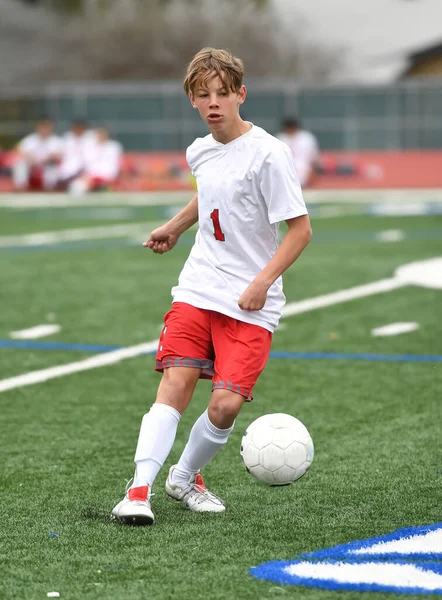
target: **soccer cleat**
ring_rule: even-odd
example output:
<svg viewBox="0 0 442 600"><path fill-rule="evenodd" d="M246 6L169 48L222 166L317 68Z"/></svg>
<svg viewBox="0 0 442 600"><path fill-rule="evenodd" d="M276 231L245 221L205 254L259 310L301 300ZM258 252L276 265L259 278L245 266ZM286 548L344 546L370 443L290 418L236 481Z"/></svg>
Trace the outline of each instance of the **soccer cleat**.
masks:
<svg viewBox="0 0 442 600"><path fill-rule="evenodd" d="M168 477L165 485L166 493L175 500L182 501L187 508L195 512L205 512L220 513L225 511L225 506L222 500L206 488L204 481L200 473L192 476L187 483L172 483L172 474L176 464L170 468Z"/></svg>
<svg viewBox="0 0 442 600"><path fill-rule="evenodd" d="M111 513L111 518L124 524L133 525L151 525L154 521L154 515L151 509L150 501L149 486L135 487L129 487L132 481L129 481L126 493L125 498L115 506Z"/></svg>

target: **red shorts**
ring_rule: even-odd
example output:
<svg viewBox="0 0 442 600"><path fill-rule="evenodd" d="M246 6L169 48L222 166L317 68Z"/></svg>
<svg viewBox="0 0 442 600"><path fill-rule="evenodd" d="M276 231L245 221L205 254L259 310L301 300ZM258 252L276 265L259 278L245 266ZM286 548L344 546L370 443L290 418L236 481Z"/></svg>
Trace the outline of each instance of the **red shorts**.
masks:
<svg viewBox="0 0 442 600"><path fill-rule="evenodd" d="M89 181L89 186L92 191L98 189L106 187L111 187L111 186L113 182L110 180L97 176L92 176Z"/></svg>
<svg viewBox="0 0 442 600"><path fill-rule="evenodd" d="M200 378L213 380L212 389L227 389L242 395L248 400L252 400L252 389L267 362L273 333L260 326L240 321L215 311L197 308L183 302L175 302L164 318L164 327L160 337L156 360L156 370L160 372L169 367L192 367L201 369Z"/></svg>
<svg viewBox="0 0 442 600"><path fill-rule="evenodd" d="M28 189L31 191L44 191L43 173L43 169L36 167L32 167L30 171L28 183Z"/></svg>

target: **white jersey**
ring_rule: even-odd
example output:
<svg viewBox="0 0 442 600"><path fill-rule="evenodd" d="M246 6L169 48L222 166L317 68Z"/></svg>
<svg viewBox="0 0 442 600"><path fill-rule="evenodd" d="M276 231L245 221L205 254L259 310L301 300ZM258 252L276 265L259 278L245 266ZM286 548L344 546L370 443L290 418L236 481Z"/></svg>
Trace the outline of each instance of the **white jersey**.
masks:
<svg viewBox="0 0 442 600"><path fill-rule="evenodd" d="M88 159L92 154L96 143L96 134L92 131L86 131L81 135L77 135L72 132L66 133L63 137L63 144L62 161L59 168L59 174L60 178L65 179L78 175L86 167Z"/></svg>
<svg viewBox="0 0 442 600"><path fill-rule="evenodd" d="M278 324L285 301L281 277L270 287L264 308L258 311L244 311L239 308L238 299L252 281L270 261L279 245L279 222L307 214L306 208L289 149L278 140L259 127L252 126L251 130L227 144L218 143L211 135L198 139L187 149L187 161L197 182L199 227L193 247L180 275L178 285L172 289L173 301L187 303L200 308L216 311L242 321L258 325L273 332Z"/></svg>
<svg viewBox="0 0 442 600"><path fill-rule="evenodd" d="M277 136L282 142L288 145L292 152L296 170L302 186L306 184L309 176L310 171L313 165L319 159L319 149L317 141L313 134L304 130L300 130L292 134L281 133Z"/></svg>
<svg viewBox="0 0 442 600"><path fill-rule="evenodd" d="M33 164L41 166L53 155L60 154L62 150L62 141L60 137L53 135L43 138L37 133L33 133L22 139L18 146L19 152L25 155L26 159L33 163Z"/></svg>
<svg viewBox="0 0 442 600"><path fill-rule="evenodd" d="M109 141L99 142L94 145L89 157L86 169L88 175L92 177L98 177L104 180L111 181L117 178L121 167L122 152L122 148L121 144L113 140L107 140Z"/></svg>

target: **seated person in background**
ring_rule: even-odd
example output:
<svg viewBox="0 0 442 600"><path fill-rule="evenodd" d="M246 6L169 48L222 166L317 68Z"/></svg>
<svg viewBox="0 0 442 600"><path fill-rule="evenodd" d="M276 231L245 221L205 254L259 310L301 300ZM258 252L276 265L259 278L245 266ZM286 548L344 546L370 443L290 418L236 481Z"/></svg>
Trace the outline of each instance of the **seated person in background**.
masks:
<svg viewBox="0 0 442 600"><path fill-rule="evenodd" d="M61 137L54 135L54 129L53 122L47 118L43 118L37 122L34 133L30 134L20 141L16 149L17 153L17 157L13 166L13 178L16 189L21 190L50 190L54 189L57 183L58 175L58 165L61 159L62 145Z"/></svg>
<svg viewBox="0 0 442 600"><path fill-rule="evenodd" d="M294 159L295 168L302 187L306 187L311 181L314 172L315 166L319 160L319 148L317 140L313 134L301 128L301 124L297 119L291 118L286 118L282 124L282 132L276 136L280 140L288 145L292 151Z"/></svg>
<svg viewBox="0 0 442 600"><path fill-rule="evenodd" d="M120 171L123 152L121 144L119 142L109 139L109 133L105 128L101 127L95 130L96 136L96 141L92 146L90 154L88 154L87 161L83 174L72 181L69 186L69 191L74 194L80 194L91 191L99 191L111 187L116 180Z"/></svg>
<svg viewBox="0 0 442 600"><path fill-rule="evenodd" d="M81 119L77 119L72 122L70 131L63 136L63 147L61 163L59 166L58 178L58 184L62 189L66 189L70 182L84 173L88 159L94 151L94 145L96 142L96 135L94 131L88 129L86 121Z"/></svg>
<svg viewBox="0 0 442 600"><path fill-rule="evenodd" d="M7 162L7 154L5 150L1 147L0 148L0 177L10 175L10 174Z"/></svg>

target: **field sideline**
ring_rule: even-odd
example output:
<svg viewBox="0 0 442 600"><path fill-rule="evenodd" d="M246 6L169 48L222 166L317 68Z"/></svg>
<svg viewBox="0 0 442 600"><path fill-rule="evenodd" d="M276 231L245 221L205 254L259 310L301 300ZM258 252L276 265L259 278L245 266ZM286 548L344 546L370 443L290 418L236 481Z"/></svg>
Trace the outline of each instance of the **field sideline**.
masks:
<svg viewBox="0 0 442 600"><path fill-rule="evenodd" d="M442 379L442 288L407 285L299 311L300 303L394 278L399 266L442 256L442 198L439 191L393 194L378 192L345 194L306 196L312 213L313 240L297 264L284 276L287 303L296 308L284 317L274 337L273 354L255 389L255 400L240 414L228 446L204 472L211 489L227 501L228 510L222 517L190 514L165 496L164 485L167 469L179 456L193 422L206 406L211 384L200 382L191 406L182 419L174 449L154 488L153 506L158 522L149 529L126 528L109 522L109 511L124 493L125 481L132 476L132 462L140 420L155 398L159 377L153 370L152 346L127 359L39 382L2 389L2 382L84 361L155 342L170 301L170 292L192 244L193 230L184 235L173 252L158 257L140 247L151 226L167 219L189 196L152 196L148 203L130 196L95 196L73 202L66 197L0 197L0 299L0 409L2 417L0 488L3 508L0 519L0 599L37 600L56 590L66 599L226 599L263 600L281 597L302 600L379 600L379 593L342 592L280 585L252 578L249 567L411 527L440 522ZM261 487L244 471L238 454L242 435L250 421L267 412L287 412L303 420L313 437L316 453L312 468L296 485L278 489ZM50 323L61 328L50 336L17 341L10 334ZM417 323L416 329L397 335L373 335L373 330L393 323Z"/></svg>

